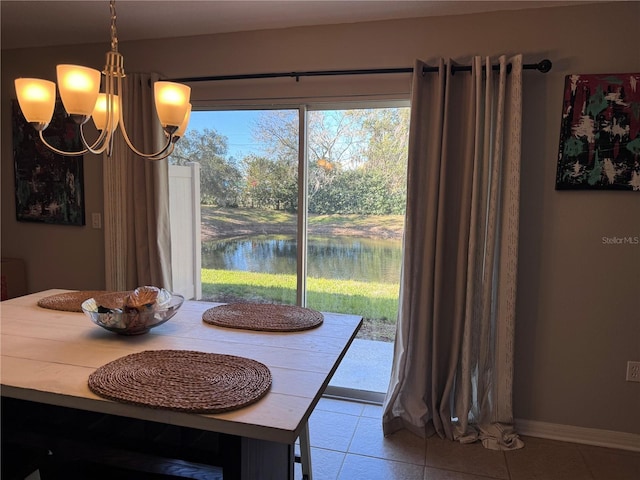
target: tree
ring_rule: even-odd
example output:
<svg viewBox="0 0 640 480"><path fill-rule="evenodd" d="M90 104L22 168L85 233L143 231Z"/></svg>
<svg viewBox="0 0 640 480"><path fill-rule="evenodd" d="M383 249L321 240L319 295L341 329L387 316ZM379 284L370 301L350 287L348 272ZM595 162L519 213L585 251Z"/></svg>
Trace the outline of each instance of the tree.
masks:
<svg viewBox="0 0 640 480"><path fill-rule="evenodd" d="M274 160L252 155L244 159L246 175L246 183L244 199L244 203L248 206L256 208L272 208L278 210L297 211L297 173L286 160L278 159Z"/></svg>
<svg viewBox="0 0 640 480"><path fill-rule="evenodd" d="M238 205L243 177L233 158L226 158L228 141L227 137L220 135L213 130L206 129L202 130L190 131L176 143L174 151L169 158L170 163L177 165L184 165L188 162L196 162L200 164L201 172L201 203L226 207Z"/></svg>
<svg viewBox="0 0 640 480"><path fill-rule="evenodd" d="M308 194L310 211L314 213L332 213L395 214L404 212L406 185L406 171L409 110L396 108L308 111ZM280 182L290 183L297 177L299 124L297 110L275 110L264 113L253 129L254 139L265 146L266 158L286 164L288 168L279 170ZM255 169L252 177L255 183L261 174L266 176L262 186L267 186L266 177L273 168L264 165L263 170Z"/></svg>
<svg viewBox="0 0 640 480"><path fill-rule="evenodd" d="M406 190L407 151L409 132L409 108L386 108L384 109L366 110L363 120L363 128L369 135L368 141L363 154L368 160L366 169L378 171L385 179L390 192L404 196Z"/></svg>
<svg viewBox="0 0 640 480"><path fill-rule="evenodd" d="M244 159L247 175L247 183L246 196L252 206L263 208L272 208L278 210L297 211L298 133L298 110L272 110L262 114L257 121L252 131L253 139L263 147L264 155L260 157L250 156Z"/></svg>
<svg viewBox="0 0 640 480"><path fill-rule="evenodd" d="M298 159L298 110L271 110L262 113L254 126L252 130L252 135L255 142L264 147L264 157L284 161L292 165L297 165Z"/></svg>
<svg viewBox="0 0 640 480"><path fill-rule="evenodd" d="M344 110L321 111L308 112L308 146L307 159L309 167L308 172L308 195L310 199L320 190L330 184L343 166L352 167L362 162L354 145L360 141L361 120L357 117L350 115ZM298 110L272 110L264 113L257 122L252 132L255 141L265 146L265 156L286 163L289 167L289 175L297 175L299 138Z"/></svg>

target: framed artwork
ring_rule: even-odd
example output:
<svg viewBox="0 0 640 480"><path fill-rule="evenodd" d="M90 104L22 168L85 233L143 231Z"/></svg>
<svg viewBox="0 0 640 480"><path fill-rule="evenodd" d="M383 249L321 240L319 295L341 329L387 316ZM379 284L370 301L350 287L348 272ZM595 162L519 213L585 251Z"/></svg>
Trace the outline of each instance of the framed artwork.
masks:
<svg viewBox="0 0 640 480"><path fill-rule="evenodd" d="M566 75L563 101L556 184L556 189L626 190L640 192L640 73L621 74Z"/></svg>
<svg viewBox="0 0 640 480"><path fill-rule="evenodd" d="M26 120L20 110L17 100L13 100L13 144L15 187L16 217L18 221L80 226L85 225L84 185L83 176L83 156L64 156L55 153L42 144L38 133ZM54 147L63 151L82 151L79 128L71 118L67 117L61 103L57 101L53 119L43 133L46 140Z"/></svg>

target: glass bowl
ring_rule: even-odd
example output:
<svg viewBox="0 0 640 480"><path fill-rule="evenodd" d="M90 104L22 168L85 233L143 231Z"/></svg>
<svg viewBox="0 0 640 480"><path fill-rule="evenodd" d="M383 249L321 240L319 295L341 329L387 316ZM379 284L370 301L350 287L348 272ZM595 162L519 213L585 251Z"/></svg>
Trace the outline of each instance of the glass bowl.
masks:
<svg viewBox="0 0 640 480"><path fill-rule="evenodd" d="M166 322L175 315L184 302L184 296L161 289L157 303L150 304L135 308L108 308L100 305L100 298L90 298L83 302L81 306L84 313L97 325L110 331L123 335L138 335L147 333L150 329Z"/></svg>

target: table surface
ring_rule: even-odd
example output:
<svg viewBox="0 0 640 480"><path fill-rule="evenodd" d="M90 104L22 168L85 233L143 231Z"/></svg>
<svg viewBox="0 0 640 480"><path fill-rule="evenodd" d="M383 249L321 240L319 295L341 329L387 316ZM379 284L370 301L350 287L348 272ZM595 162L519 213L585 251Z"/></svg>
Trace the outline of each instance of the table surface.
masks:
<svg viewBox="0 0 640 480"><path fill-rule="evenodd" d="M203 311L220 304L187 300L174 317L146 334L137 336L123 336L101 329L82 313L57 311L36 306L40 298L70 291L54 289L0 302L1 361L0 374L3 396L195 428L280 443L293 444L303 428L361 325L363 318L351 315L324 313L324 323L316 329L299 332L259 332L218 327L203 323L202 316ZM90 391L87 383L89 375L97 368L120 357L136 352L162 349L191 350L252 358L268 366L272 374L272 386L267 395L252 405L222 414L198 414L161 410L115 402L101 398Z"/></svg>

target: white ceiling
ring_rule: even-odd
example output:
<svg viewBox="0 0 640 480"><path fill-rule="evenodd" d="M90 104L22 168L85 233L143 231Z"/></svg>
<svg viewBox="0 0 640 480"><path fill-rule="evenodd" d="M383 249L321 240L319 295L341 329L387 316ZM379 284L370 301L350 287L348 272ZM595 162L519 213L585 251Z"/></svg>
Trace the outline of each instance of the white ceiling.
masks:
<svg viewBox="0 0 640 480"><path fill-rule="evenodd" d="M569 1L489 1L355 0L280 0L199 0L118 0L116 4L118 40L123 41L177 37L218 33L315 25L348 23L414 17L452 15L504 10L547 7L591 2ZM1 48L15 48L86 43L109 42L110 10L108 0L43 1L0 0Z"/></svg>

